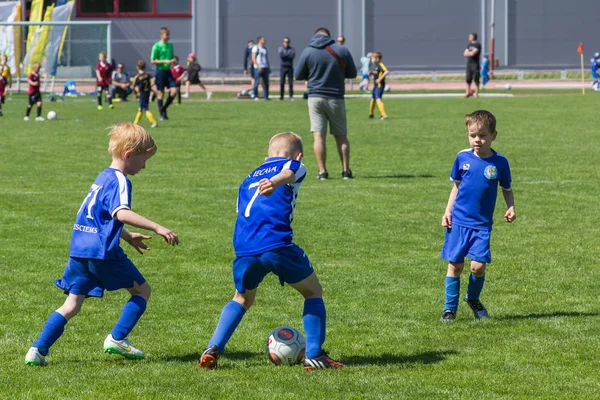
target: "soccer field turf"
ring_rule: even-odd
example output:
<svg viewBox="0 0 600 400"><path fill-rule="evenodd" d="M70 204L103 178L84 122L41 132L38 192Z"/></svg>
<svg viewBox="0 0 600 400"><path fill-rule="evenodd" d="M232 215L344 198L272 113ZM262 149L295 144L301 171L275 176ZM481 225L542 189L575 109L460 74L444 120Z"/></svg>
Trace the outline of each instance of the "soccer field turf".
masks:
<svg viewBox="0 0 600 400"><path fill-rule="evenodd" d="M65 297L52 282L61 276L67 257L74 216L94 179L110 162L105 128L113 121L134 119L136 103L121 103L113 110L97 111L93 100L44 104L44 116L50 109L58 111L58 121L23 122L25 102L7 102L0 123L0 272L0 398L89 399L170 398L417 398L421 399L538 398L590 398L598 396L599 339L598 184L598 94L582 95L485 99L426 99L386 100L389 121L367 120L368 100L347 100L354 181L344 181L332 138L328 138L330 180L318 181L305 101L268 102L234 101L189 102L170 108L170 119L152 131L159 149L141 173L133 177L133 210L179 233L181 245L172 249L155 235L151 251L141 256L126 244L122 246L154 289L146 313L130 336L131 343L146 352L147 360L131 361L102 353L102 345L128 296L125 291L105 293L105 299L87 299L80 314L67 324L64 335L52 348L48 368L24 366L24 356L51 311L61 305ZM328 318L325 348L347 368L307 373L300 367L274 367L263 351L267 334L279 324L302 328L302 298L289 287L281 288L275 276L268 276L259 289L257 301L234 334L217 371L197 369L197 358L211 337L222 308L233 294L231 267L236 195L239 182L265 158L269 138L275 133L292 130L303 136L308 175L300 190L294 222L296 243L306 250L323 285ZM477 322L463 301L454 324L438 322L443 306L446 263L438 257L445 235L440 223L451 187L448 176L457 151L468 147L463 114L485 108L497 115L499 135L493 147L508 157L512 169L517 218L511 225L501 221L506 208L501 196L497 202L492 240L493 263L489 266L482 301L490 312L490 320ZM466 270L461 281L463 297L468 277Z"/></svg>

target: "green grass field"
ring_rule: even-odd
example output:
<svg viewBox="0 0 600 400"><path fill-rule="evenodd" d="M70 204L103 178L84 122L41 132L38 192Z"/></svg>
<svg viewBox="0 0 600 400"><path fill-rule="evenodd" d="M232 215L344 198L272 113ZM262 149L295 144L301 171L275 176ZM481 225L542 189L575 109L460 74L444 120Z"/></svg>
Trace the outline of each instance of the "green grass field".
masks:
<svg viewBox="0 0 600 400"><path fill-rule="evenodd" d="M125 291L107 293L104 299L89 299L52 349L47 368L26 367L23 357L51 312L63 303L64 296L52 283L61 276L66 259L74 216L96 175L110 163L105 129L112 121L133 119L135 103L118 104L115 110L96 111L93 100L44 104L44 115L51 109L58 111L59 121L23 122L25 102L7 102L0 126L0 398L70 399L297 398L391 399L594 398L599 394L600 324L598 242L600 235L598 207L598 96L535 96L489 99L424 99L386 100L389 121L367 120L368 100L347 101L354 181L343 181L332 139L328 140L330 181L318 182L305 102L193 101L171 109L171 119L152 132L160 148L141 173L133 177L133 210L178 232L182 245L172 249L156 237L150 243L152 250L142 256L122 245L154 289L147 311L129 338L147 354L147 360L131 361L102 353L102 345L128 296ZM237 185L265 158L269 138L279 131L298 131L305 140L308 176L300 191L294 223L296 242L308 252L323 285L328 318L326 349L347 368L309 373L299 367L274 367L263 352L266 335L279 324L301 328L302 298L289 287L281 288L273 275L264 280L254 307L245 317L214 372L196 368L197 358L211 337L222 307L234 294L231 273L233 231ZM453 324L440 324L446 264L439 256L444 234L440 222L451 186L448 177L456 152L468 147L463 115L480 108L491 110L497 116L499 137L493 147L511 160L517 219L512 225L501 222L505 204L498 198L492 243L493 258L482 297L492 318L476 323L464 302ZM463 295L468 277L463 275Z"/></svg>

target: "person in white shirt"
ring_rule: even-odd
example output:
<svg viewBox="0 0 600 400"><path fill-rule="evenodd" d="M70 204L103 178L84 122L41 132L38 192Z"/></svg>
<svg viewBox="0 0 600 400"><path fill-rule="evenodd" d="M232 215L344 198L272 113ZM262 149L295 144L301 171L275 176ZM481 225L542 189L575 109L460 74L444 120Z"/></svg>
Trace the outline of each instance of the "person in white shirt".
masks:
<svg viewBox="0 0 600 400"><path fill-rule="evenodd" d="M253 92L255 100L258 100L258 84L262 78L263 84L263 95L265 100L269 100L268 94L269 90L269 81L270 67L268 57L268 49L265 47L266 41L262 35L257 38L257 44L252 49L252 61L255 71Z"/></svg>
<svg viewBox="0 0 600 400"><path fill-rule="evenodd" d="M126 101L128 96L133 90L131 86L130 78L128 73L124 71L124 64L120 63L117 66L117 70L112 73L111 82L111 97L117 101L116 95L118 94L118 98L123 101Z"/></svg>

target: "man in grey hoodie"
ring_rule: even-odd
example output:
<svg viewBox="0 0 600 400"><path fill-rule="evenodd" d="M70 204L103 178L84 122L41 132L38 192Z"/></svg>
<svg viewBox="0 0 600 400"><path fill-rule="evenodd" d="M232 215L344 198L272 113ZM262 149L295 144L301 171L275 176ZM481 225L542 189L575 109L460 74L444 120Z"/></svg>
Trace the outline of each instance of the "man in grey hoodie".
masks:
<svg viewBox="0 0 600 400"><path fill-rule="evenodd" d="M345 79L351 79L357 77L357 70L352 56L347 48L336 43L326 28L319 28L300 56L295 74L295 80L308 80L308 104L311 127L314 137L314 149L319 170L318 179L323 180L328 179L328 173L326 167L326 139L328 122L332 135L334 136L343 167L342 174L343 179L352 179L353 176L349 166L350 146L347 137L347 131L346 114L344 98L345 92Z"/></svg>

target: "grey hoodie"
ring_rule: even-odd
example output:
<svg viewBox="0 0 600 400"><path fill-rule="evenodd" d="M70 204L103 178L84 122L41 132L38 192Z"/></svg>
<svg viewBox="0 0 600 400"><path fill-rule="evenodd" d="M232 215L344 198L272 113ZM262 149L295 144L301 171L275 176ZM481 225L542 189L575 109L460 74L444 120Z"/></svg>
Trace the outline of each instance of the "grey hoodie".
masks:
<svg viewBox="0 0 600 400"><path fill-rule="evenodd" d="M344 46L336 44L334 39L329 36L320 34L316 34L311 40L300 56L295 73L295 80L308 80L308 96L313 97L336 98L343 99L345 92L345 79L351 79L357 77L357 70L352 57L348 49ZM325 47L330 46L346 64L344 69L339 62Z"/></svg>

